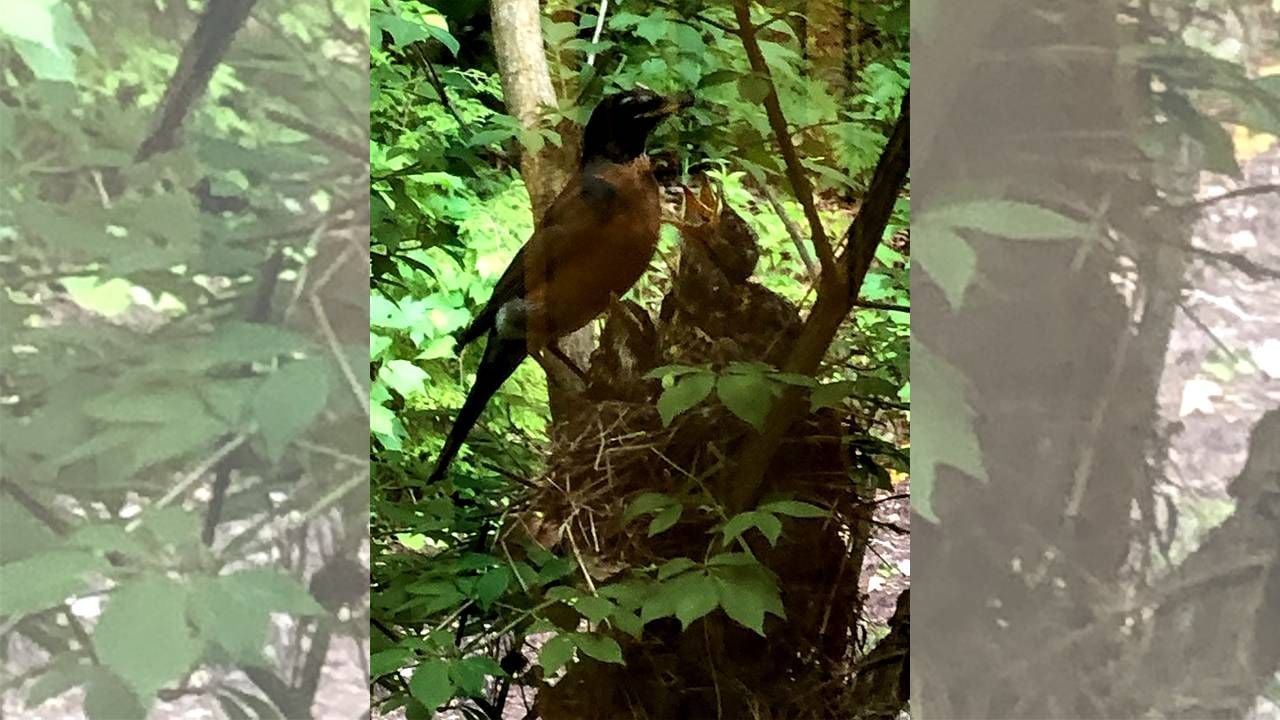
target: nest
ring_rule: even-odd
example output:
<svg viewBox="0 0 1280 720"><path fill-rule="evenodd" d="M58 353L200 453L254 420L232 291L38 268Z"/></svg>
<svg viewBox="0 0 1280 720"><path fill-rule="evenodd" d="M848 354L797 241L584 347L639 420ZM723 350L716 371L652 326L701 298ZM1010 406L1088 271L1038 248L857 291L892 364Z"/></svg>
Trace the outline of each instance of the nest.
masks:
<svg viewBox="0 0 1280 720"><path fill-rule="evenodd" d="M702 558L733 480L734 460L755 431L712 397L664 425L656 408L662 384L645 376L653 367L675 363L695 365L764 360L773 363L779 347L786 348L801 326L798 309L748 278L758 253L748 225L704 192L700 201L689 198L705 222L684 225L685 250L657 321L633 303L617 302L609 310L599 346L592 357L581 399L558 422L546 472L531 484L528 510L514 516L507 533L523 532L540 544L573 555L596 582L605 582L629 568L650 567L676 557ZM858 473L851 447L843 442L852 419L847 411L824 409L792 427L768 472L771 488L830 509L827 520L783 519L783 538L775 549L760 542L759 559L776 573L787 614L786 622L768 621L765 639L716 612L684 631L673 618L649 623L642 642L617 633L627 666L575 663L556 684L539 689L538 710L544 720L608 717L694 718L711 717L774 718L858 717L868 698L855 680L854 654L860 605L858 581L872 517L866 485L851 481ZM680 500L683 510L679 523L650 537L647 516L625 519L626 508L644 493L660 493Z"/></svg>

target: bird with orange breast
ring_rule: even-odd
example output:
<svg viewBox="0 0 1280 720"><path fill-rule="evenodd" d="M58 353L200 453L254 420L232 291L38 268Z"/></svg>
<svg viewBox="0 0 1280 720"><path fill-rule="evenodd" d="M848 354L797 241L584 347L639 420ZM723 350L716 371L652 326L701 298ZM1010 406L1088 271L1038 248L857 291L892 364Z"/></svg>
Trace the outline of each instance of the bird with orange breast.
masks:
<svg viewBox="0 0 1280 720"><path fill-rule="evenodd" d="M644 148L651 132L665 119L691 103L690 96L666 97L641 86L603 98L593 111L584 130L581 159L577 171L549 207L529 240L520 250L499 279L488 302L458 338L459 349L483 336L488 337L476 378L441 450L428 482L443 480L448 468L491 397L528 355L554 349L557 340L579 329L606 310L612 297L621 296L641 278L656 250L661 220L659 186Z"/></svg>

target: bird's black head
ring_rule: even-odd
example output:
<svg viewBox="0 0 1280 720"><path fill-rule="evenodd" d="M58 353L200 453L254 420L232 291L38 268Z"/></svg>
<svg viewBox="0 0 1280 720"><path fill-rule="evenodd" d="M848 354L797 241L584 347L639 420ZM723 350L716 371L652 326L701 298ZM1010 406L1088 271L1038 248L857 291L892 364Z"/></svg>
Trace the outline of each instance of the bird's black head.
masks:
<svg viewBox="0 0 1280 720"><path fill-rule="evenodd" d="M665 97L639 85L633 89L605 97L594 109L584 131L582 161L584 165L592 159L604 158L614 162L626 162L643 155L647 137L661 121L692 102L688 95Z"/></svg>

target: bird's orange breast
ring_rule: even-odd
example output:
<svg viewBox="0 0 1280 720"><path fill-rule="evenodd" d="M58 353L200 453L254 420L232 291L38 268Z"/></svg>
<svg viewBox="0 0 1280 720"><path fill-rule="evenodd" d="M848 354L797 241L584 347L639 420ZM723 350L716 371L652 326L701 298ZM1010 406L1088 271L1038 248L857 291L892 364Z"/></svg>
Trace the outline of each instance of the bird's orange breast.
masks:
<svg viewBox="0 0 1280 720"><path fill-rule="evenodd" d="M626 293L646 271L656 249L660 227L660 208L657 183L653 177L646 157L634 163L610 167L601 177L612 189L609 198L594 205L570 194L576 190L570 186L547 214L553 221L539 231L540 242L531 244L525 259L526 300L530 303L529 343L536 347L579 329L607 309L611 296Z"/></svg>

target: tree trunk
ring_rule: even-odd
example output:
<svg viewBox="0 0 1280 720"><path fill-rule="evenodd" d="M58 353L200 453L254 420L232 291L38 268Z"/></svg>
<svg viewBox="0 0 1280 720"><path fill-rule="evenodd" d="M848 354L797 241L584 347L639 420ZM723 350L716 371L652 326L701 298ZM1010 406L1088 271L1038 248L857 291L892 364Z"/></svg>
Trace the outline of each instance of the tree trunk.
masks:
<svg viewBox="0 0 1280 720"><path fill-rule="evenodd" d="M492 35L507 109L526 129L546 127L544 113L557 105L541 29L541 9L537 0L491 0ZM529 193L535 224L539 223L546 210L566 183L577 163L572 150L578 146L575 138L566 138L561 148L547 141L537 152L522 148L520 170ZM573 401L574 375L554 358L548 358L544 366L548 368L548 390L553 418L564 417ZM570 359L581 368L585 368L594 340L593 328L588 326L560 340L559 346ZM558 128L564 137L566 127Z"/></svg>

